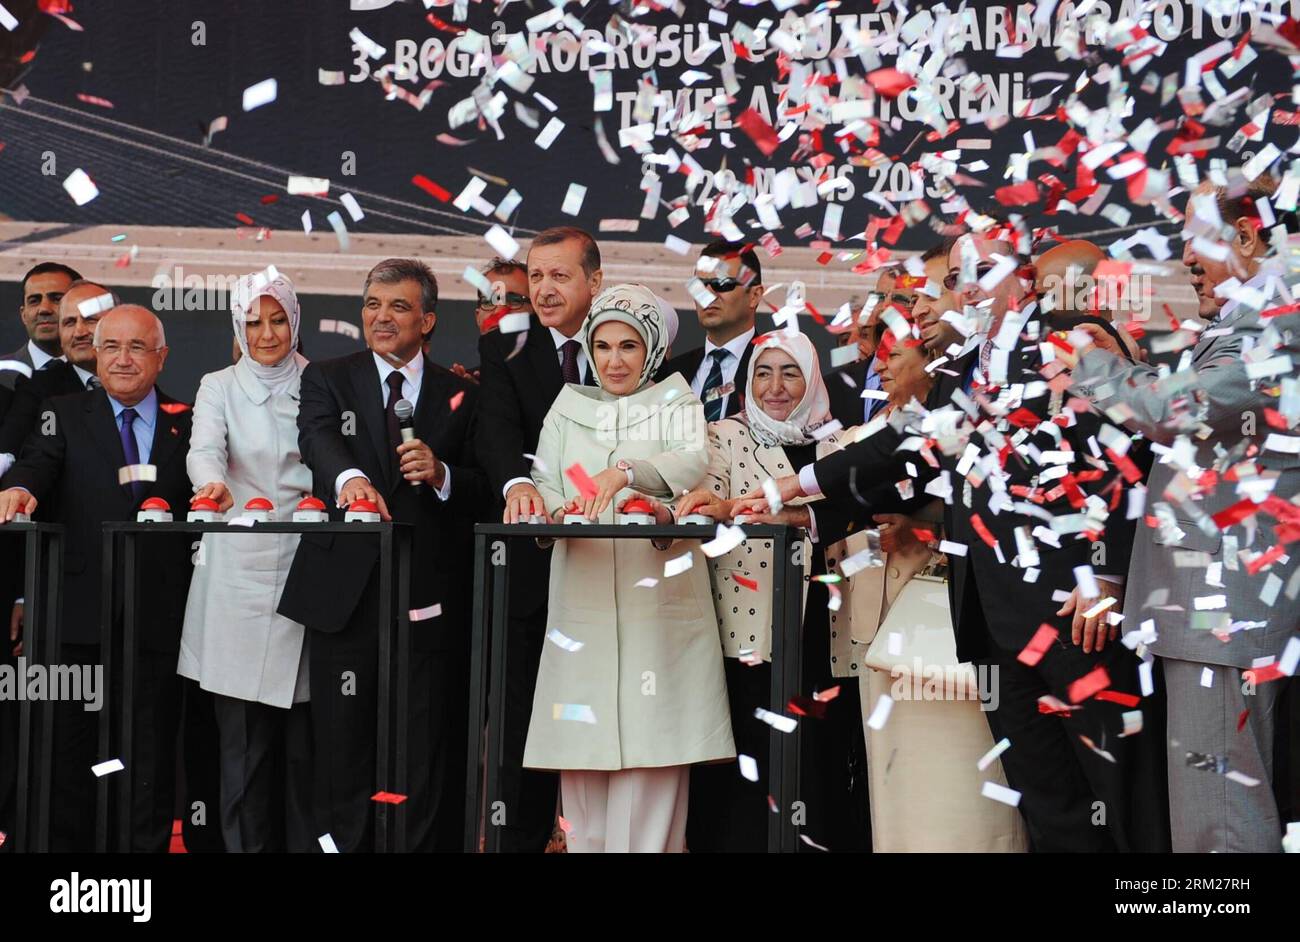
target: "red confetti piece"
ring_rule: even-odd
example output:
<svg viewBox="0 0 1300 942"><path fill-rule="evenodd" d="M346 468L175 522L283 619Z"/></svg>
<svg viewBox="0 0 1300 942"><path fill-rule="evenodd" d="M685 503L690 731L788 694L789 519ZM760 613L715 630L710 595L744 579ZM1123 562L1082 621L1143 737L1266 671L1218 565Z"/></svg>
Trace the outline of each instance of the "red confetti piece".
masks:
<svg viewBox="0 0 1300 942"><path fill-rule="evenodd" d="M1041 418L1037 414L1026 408L1020 407L1007 416L1008 421L1015 426L1023 428L1032 428L1041 423Z"/></svg>
<svg viewBox="0 0 1300 942"><path fill-rule="evenodd" d="M1241 732L1244 727L1245 726L1251 710L1248 708L1241 712L1238 718L1236 726L1237 732Z"/></svg>
<svg viewBox="0 0 1300 942"><path fill-rule="evenodd" d="M78 93L76 97L83 102L110 109L114 109L114 105L109 101L102 98L81 93Z"/></svg>
<svg viewBox="0 0 1300 942"><path fill-rule="evenodd" d="M370 800L385 803L396 805L406 801L408 796L384 791L380 791L371 796Z"/></svg>
<svg viewBox="0 0 1300 942"><path fill-rule="evenodd" d="M562 832L567 835L572 832L572 824L565 818L562 815L558 817L558 824Z"/></svg>
<svg viewBox="0 0 1300 942"><path fill-rule="evenodd" d="M825 719L826 709L826 704L805 696L795 696L787 704L788 711L798 716L808 716L818 719Z"/></svg>
<svg viewBox="0 0 1300 942"><path fill-rule="evenodd" d="M433 181L421 174L416 174L411 181L412 183L440 201L445 203L451 200L451 193Z"/></svg>
<svg viewBox="0 0 1300 942"><path fill-rule="evenodd" d="M1213 515L1212 520L1221 529L1231 526L1257 513L1261 506L1245 498Z"/></svg>
<svg viewBox="0 0 1300 942"><path fill-rule="evenodd" d="M1104 666L1099 666L1070 684L1067 694L1071 703L1079 703L1089 698L1100 691L1110 686L1109 676Z"/></svg>
<svg viewBox="0 0 1300 942"><path fill-rule="evenodd" d="M452 396L448 403L451 411L455 412L462 403L465 393L463 389Z"/></svg>
<svg viewBox="0 0 1300 942"><path fill-rule="evenodd" d="M1259 668L1254 668L1243 672L1243 679L1256 684L1267 682L1290 676L1283 673L1277 664L1273 663Z"/></svg>
<svg viewBox="0 0 1300 942"><path fill-rule="evenodd" d="M261 197L260 202L264 205L269 205L278 202L279 196L275 194L269 194Z"/></svg>
<svg viewBox="0 0 1300 942"><path fill-rule="evenodd" d="M1139 697L1135 695L1111 690L1101 690L1096 695L1096 699L1110 702L1114 702L1126 707L1134 707L1138 705L1140 701Z"/></svg>
<svg viewBox="0 0 1300 942"><path fill-rule="evenodd" d="M1017 656L1017 660L1030 667L1037 665L1048 650L1059 638L1059 630L1043 622L1039 628L1026 646Z"/></svg>
<svg viewBox="0 0 1300 942"><path fill-rule="evenodd" d="M742 586L754 591L758 591L758 584L756 580L752 580L734 573L732 575L733 581Z"/></svg>
<svg viewBox="0 0 1300 942"><path fill-rule="evenodd" d="M753 140L755 144L765 156L770 156L776 150L780 143L778 136L772 127L754 109L748 108L735 119L734 123Z"/></svg>
<svg viewBox="0 0 1300 942"><path fill-rule="evenodd" d="M250 226L256 225L253 219L246 214L241 212L235 214L237 221L245 225Z"/></svg>
<svg viewBox="0 0 1300 942"><path fill-rule="evenodd" d="M1008 206L1025 206L1038 202L1040 195L1037 182L1031 180L1009 186L999 187L994 194L999 203Z"/></svg>
<svg viewBox="0 0 1300 942"><path fill-rule="evenodd" d="M916 538L922 542L927 543L932 542L936 539L934 532L926 528L913 527L913 533Z"/></svg>
<svg viewBox="0 0 1300 942"><path fill-rule="evenodd" d="M908 89L917 85L914 78L894 68L882 68L867 74L866 79L878 93L887 98L894 99Z"/></svg>
<svg viewBox="0 0 1300 942"><path fill-rule="evenodd" d="M976 532L985 543L991 548L997 546L997 540L984 523L978 514L971 513L971 523Z"/></svg>
<svg viewBox="0 0 1300 942"><path fill-rule="evenodd" d="M1256 558L1247 563L1246 568L1249 575L1254 575L1271 564L1276 561L1285 554L1285 547L1281 544L1276 544Z"/></svg>
<svg viewBox="0 0 1300 942"><path fill-rule="evenodd" d="M191 407L189 404L180 402L168 402L164 403L159 403L159 408L167 414L175 415L184 413L190 411Z"/></svg>
<svg viewBox="0 0 1300 942"><path fill-rule="evenodd" d="M584 500L593 500L599 491L591 478L580 464L576 463L565 470L565 474L577 489Z"/></svg>
<svg viewBox="0 0 1300 942"><path fill-rule="evenodd" d="M814 700L821 702L829 702L835 699L839 696L841 689L839 684L826 690L814 693Z"/></svg>

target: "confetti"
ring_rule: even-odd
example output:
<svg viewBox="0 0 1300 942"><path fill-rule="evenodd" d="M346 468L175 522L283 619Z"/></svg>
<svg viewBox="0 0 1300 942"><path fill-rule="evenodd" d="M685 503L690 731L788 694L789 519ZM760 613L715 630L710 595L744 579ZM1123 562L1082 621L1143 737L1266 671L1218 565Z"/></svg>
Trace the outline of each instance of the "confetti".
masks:
<svg viewBox="0 0 1300 942"><path fill-rule="evenodd" d="M1098 666L1069 685L1068 696L1072 704L1077 704L1110 685L1110 680L1107 670L1102 666Z"/></svg>
<svg viewBox="0 0 1300 942"><path fill-rule="evenodd" d="M497 255L506 260L514 259L520 248L519 243L498 225L493 224L485 234L484 238Z"/></svg>
<svg viewBox="0 0 1300 942"><path fill-rule="evenodd" d="M408 796L400 794L383 791L379 791L371 796L371 801L395 805L400 804L406 801Z"/></svg>
<svg viewBox="0 0 1300 942"><path fill-rule="evenodd" d="M718 524L714 539L701 544L700 549L708 558L717 558L737 548L746 538L744 530L740 526Z"/></svg>
<svg viewBox="0 0 1300 942"><path fill-rule="evenodd" d="M353 222L358 222L364 218L364 214L354 196L350 193L344 193L339 198L344 207L348 212Z"/></svg>
<svg viewBox="0 0 1300 942"><path fill-rule="evenodd" d="M275 101L277 96L277 79L269 78L246 88L243 93L242 100L243 111L248 112L257 108Z"/></svg>
<svg viewBox="0 0 1300 942"><path fill-rule="evenodd" d="M584 643L570 638L557 629L553 627L547 630L545 638L555 644L563 650L571 653L579 651L584 647Z"/></svg>
<svg viewBox="0 0 1300 942"><path fill-rule="evenodd" d="M79 206L85 205L96 198L99 194L99 190L89 176L79 167L73 171L63 182L63 187L73 199L75 204Z"/></svg>
<svg viewBox="0 0 1300 942"><path fill-rule="evenodd" d="M553 703L552 718L558 721L569 721L596 724L597 720L591 705L581 704L571 704Z"/></svg>
<svg viewBox="0 0 1300 942"><path fill-rule="evenodd" d="M982 785L981 793L983 797L989 798L1012 807L1018 807L1021 797L1020 792L991 781L985 781Z"/></svg>
<svg viewBox="0 0 1300 942"><path fill-rule="evenodd" d="M7 30L12 32L19 26L19 22L7 8L0 4L0 26L2 26Z"/></svg>
<svg viewBox="0 0 1300 942"><path fill-rule="evenodd" d="M881 695L876 704L867 722L868 727L876 731L882 730L886 724L893 707L893 699L887 695Z"/></svg>
<svg viewBox="0 0 1300 942"><path fill-rule="evenodd" d="M747 780L756 783L759 779L759 774L757 762L753 757L743 754L739 754L737 758L741 775Z"/></svg>
<svg viewBox="0 0 1300 942"><path fill-rule="evenodd" d="M437 603L420 609L413 609L408 612L409 621L415 622L432 619L441 616L441 605Z"/></svg>
<svg viewBox="0 0 1300 942"><path fill-rule="evenodd" d="M580 497L585 501L593 500L598 495L598 489L590 477L580 464L576 463L565 470L565 474L578 491Z"/></svg>
<svg viewBox="0 0 1300 942"><path fill-rule="evenodd" d="M1011 744L1009 739L1004 737L979 759L977 763L977 770L984 771L1004 752L1009 748Z"/></svg>
<svg viewBox="0 0 1300 942"><path fill-rule="evenodd" d="M118 472L119 485L124 486L134 482L157 482L157 467L150 464L138 464L119 467Z"/></svg>
<svg viewBox="0 0 1300 942"><path fill-rule="evenodd" d="M562 212L569 215L577 215L581 210L587 191L587 187L577 183L570 183L569 187L561 208Z"/></svg>
<svg viewBox="0 0 1300 942"><path fill-rule="evenodd" d="M756 718L783 733L792 733L797 727L797 720L757 707L754 714Z"/></svg>
<svg viewBox="0 0 1300 942"><path fill-rule="evenodd" d="M331 834L327 833L318 837L318 842L323 852L333 854L339 853L337 846Z"/></svg>
<svg viewBox="0 0 1300 942"><path fill-rule="evenodd" d="M119 758L115 758L93 765L91 771L98 777L124 770L125 766Z"/></svg>
<svg viewBox="0 0 1300 942"><path fill-rule="evenodd" d="M665 561L663 573L664 578L670 578L688 570L693 567L693 554L689 551L682 555Z"/></svg>

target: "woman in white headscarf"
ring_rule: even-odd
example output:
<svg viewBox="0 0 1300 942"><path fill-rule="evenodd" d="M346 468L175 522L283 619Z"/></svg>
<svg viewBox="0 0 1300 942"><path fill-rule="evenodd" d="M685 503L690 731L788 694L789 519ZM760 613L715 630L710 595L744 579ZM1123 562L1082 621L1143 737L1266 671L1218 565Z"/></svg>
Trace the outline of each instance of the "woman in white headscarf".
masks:
<svg viewBox="0 0 1300 942"><path fill-rule="evenodd" d="M692 852L765 851L769 814L766 774L770 728L755 717L756 707L786 713L787 705L770 703L773 551L771 541L752 540L709 562L714 576L714 604L724 655L736 750L757 760L758 781L748 780L734 764L695 767L692 774L688 844ZM697 512L726 522L736 515L736 498L761 489L764 481L793 473L839 447L840 430L830 415L830 402L812 342L802 334L772 333L757 337L746 380L743 412L709 425L710 467L702 486L678 502L678 517ZM832 632L827 611L838 590L814 580L806 586L800 695L807 715L801 717L800 797L806 813L801 832L818 845L835 850L870 850L868 809L858 691L859 655L846 632ZM785 523L807 529L804 558L811 576L825 575L825 547L841 540L857 522L829 503L785 507L778 515L749 515L749 521Z"/></svg>
<svg viewBox="0 0 1300 942"><path fill-rule="evenodd" d="M684 846L690 765L735 757L720 650L710 598L708 574L696 540L678 541L662 548L645 539L561 539L552 556L547 641L541 658L524 760L526 767L560 770L562 813L568 821L567 845L570 852L680 852ZM658 522L670 523L672 514L663 503L699 484L708 465L702 404L678 374L656 385L651 379L664 359L670 327L659 299L642 285L617 285L595 298L581 337L600 387L567 384L555 401L541 429L533 476L553 520L579 515L601 523L615 523L615 514L631 497L646 496Z"/></svg>
<svg viewBox="0 0 1300 942"><path fill-rule="evenodd" d="M317 837L310 821L310 731L305 629L274 611L299 540L295 535L204 535L197 555L181 640L178 672L213 694L220 742L221 829L228 852L311 850ZM307 361L297 352L301 309L292 284L286 276L267 272L242 277L232 293L232 327L242 355L236 364L203 377L198 391L187 468L197 498L214 500L222 511L242 508L253 497L265 497L275 504L277 519L288 520L301 497L311 491L310 471L300 462L297 422L300 375Z"/></svg>

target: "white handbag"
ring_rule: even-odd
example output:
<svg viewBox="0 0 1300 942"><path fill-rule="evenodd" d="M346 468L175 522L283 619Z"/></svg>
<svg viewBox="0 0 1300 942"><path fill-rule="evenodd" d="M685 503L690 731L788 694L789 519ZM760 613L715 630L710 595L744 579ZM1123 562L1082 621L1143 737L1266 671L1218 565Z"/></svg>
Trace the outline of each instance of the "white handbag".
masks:
<svg viewBox="0 0 1300 942"><path fill-rule="evenodd" d="M931 683L940 684L943 698L970 699L978 696L977 674L971 664L957 661L954 631L946 580L938 575L918 573L907 582L897 596L868 648L863 664L869 668L887 673L893 678L915 685ZM894 643L897 653L890 653L890 639L896 635L902 640Z"/></svg>

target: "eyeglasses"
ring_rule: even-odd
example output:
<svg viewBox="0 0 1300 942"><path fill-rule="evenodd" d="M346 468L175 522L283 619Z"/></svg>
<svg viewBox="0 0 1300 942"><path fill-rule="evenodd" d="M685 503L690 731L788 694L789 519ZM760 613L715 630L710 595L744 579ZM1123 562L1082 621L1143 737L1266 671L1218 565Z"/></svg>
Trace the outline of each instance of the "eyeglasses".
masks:
<svg viewBox="0 0 1300 942"><path fill-rule="evenodd" d="M161 347L155 348L150 348L142 341L134 341L124 348L118 341L106 341L98 346L98 351L108 357L117 357L124 349L131 358L139 358L149 353L155 353L162 349Z"/></svg>
<svg viewBox="0 0 1300 942"><path fill-rule="evenodd" d="M532 303L528 296L512 292L505 292L503 298L505 306L515 310L526 308ZM493 297L486 297L479 293L477 305L478 309L495 309L502 305Z"/></svg>
<svg viewBox="0 0 1300 942"><path fill-rule="evenodd" d="M943 281L944 287L948 290L956 290L960 270L953 270L948 272ZM976 266L976 281L980 280L990 271L996 266L991 262L979 262Z"/></svg>
<svg viewBox="0 0 1300 942"><path fill-rule="evenodd" d="M741 286L741 282L735 278L727 276L719 278L700 278L701 283L716 293L728 293Z"/></svg>

